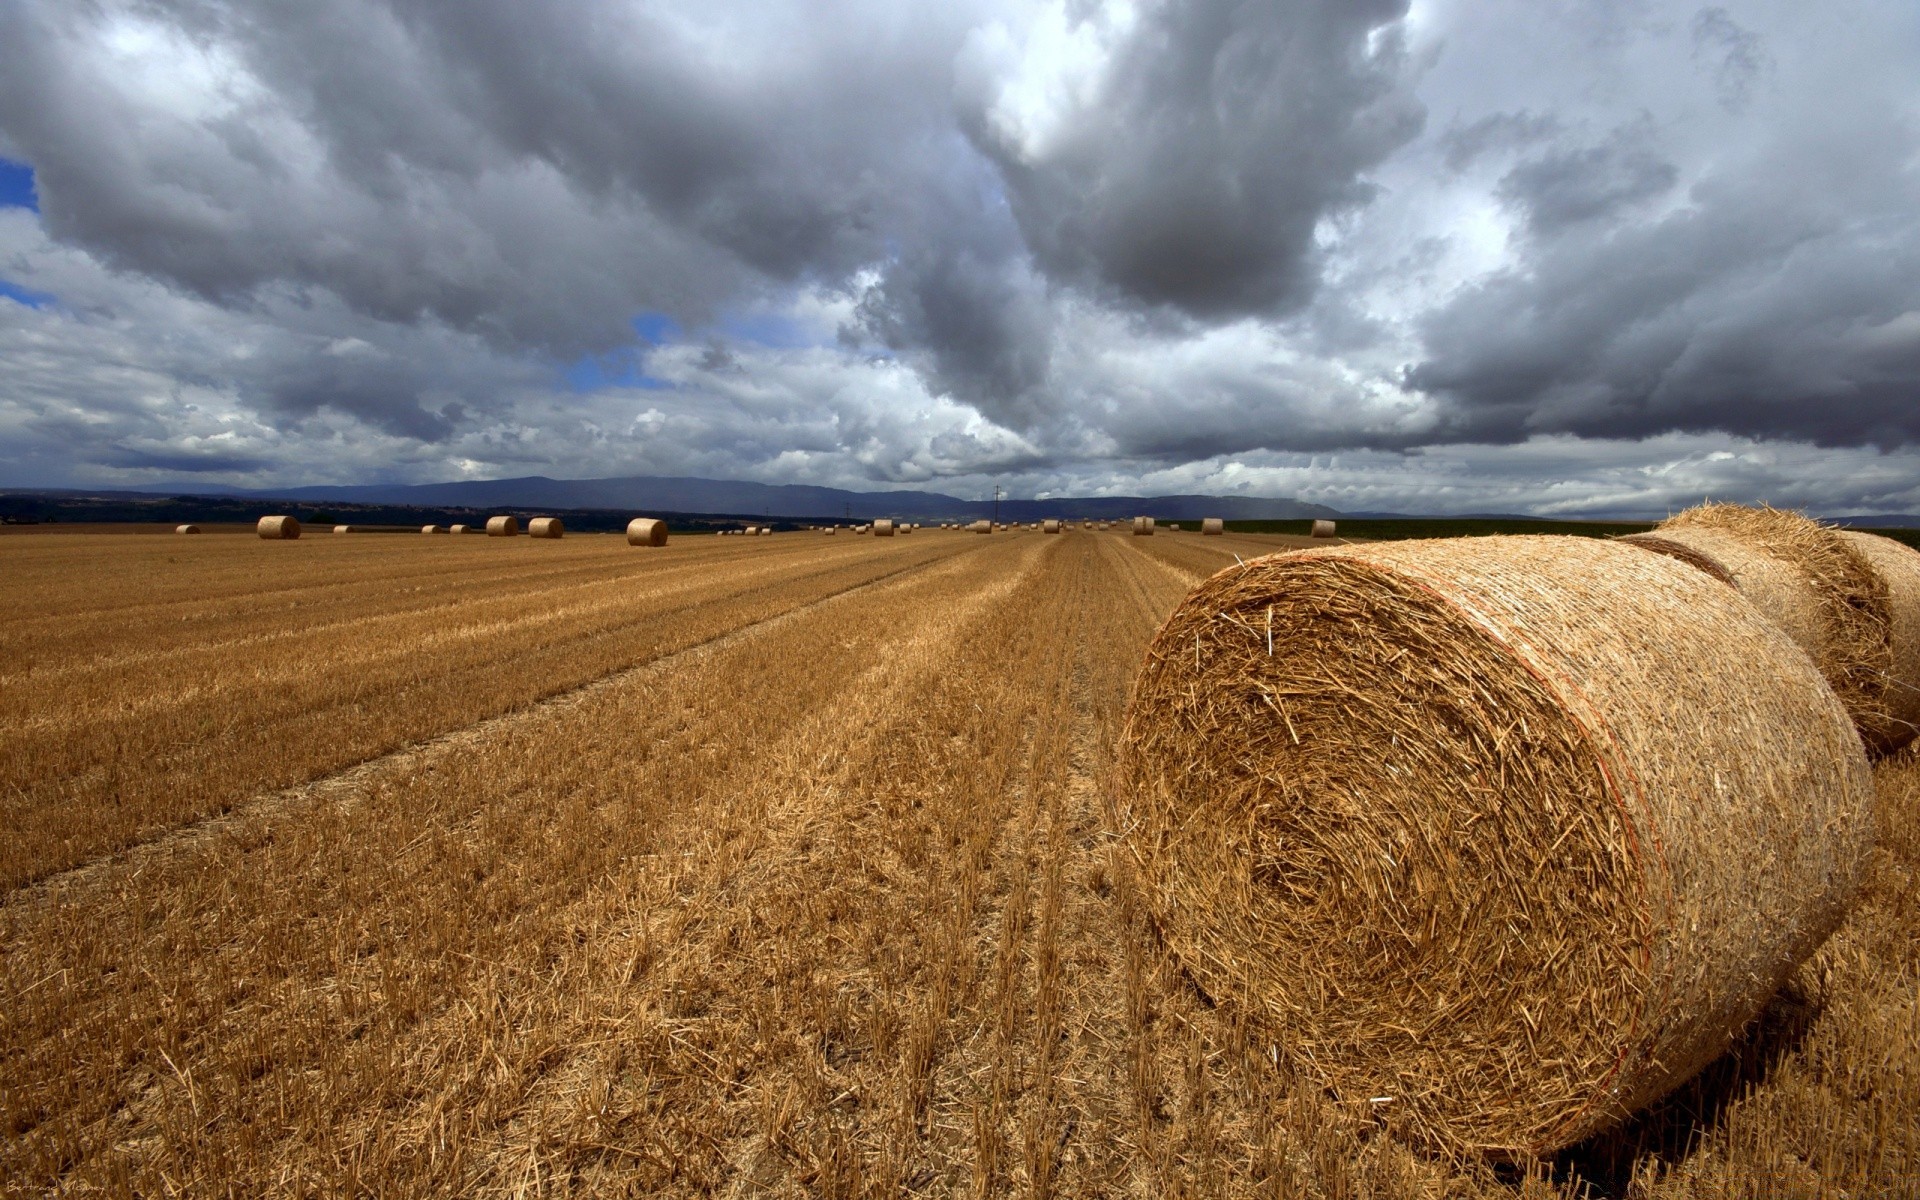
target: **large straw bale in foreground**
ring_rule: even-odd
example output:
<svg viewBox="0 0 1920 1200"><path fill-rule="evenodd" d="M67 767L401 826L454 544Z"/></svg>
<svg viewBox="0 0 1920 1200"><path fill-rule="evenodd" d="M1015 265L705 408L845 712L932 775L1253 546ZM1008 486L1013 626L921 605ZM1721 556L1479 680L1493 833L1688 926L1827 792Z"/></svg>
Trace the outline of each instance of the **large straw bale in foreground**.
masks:
<svg viewBox="0 0 1920 1200"><path fill-rule="evenodd" d="M1886 588L1890 643L1890 675L1884 692L1885 722L1864 732L1872 749L1887 754L1908 744L1920 731L1920 551L1884 536L1854 531L1841 531L1842 538L1868 561Z"/></svg>
<svg viewBox="0 0 1920 1200"><path fill-rule="evenodd" d="M535 517L530 520L528 528L529 537L539 539L561 539L564 535L564 526L561 518L553 517Z"/></svg>
<svg viewBox="0 0 1920 1200"><path fill-rule="evenodd" d="M1864 555L1837 531L1790 510L1713 503L1685 510L1657 526L1651 533L1623 539L1647 549L1674 556L1729 581L1798 643L1811 657L1870 745L1878 749L1888 733L1887 682L1893 665L1886 586Z"/></svg>
<svg viewBox="0 0 1920 1200"><path fill-rule="evenodd" d="M270 540L290 540L299 538L301 530L300 521L289 515L273 515L260 518L257 525L257 533L260 538Z"/></svg>
<svg viewBox="0 0 1920 1200"><path fill-rule="evenodd" d="M1677 1086L1714 1058L1839 921L1858 883L1872 835L1868 763L1844 712L1804 654L1734 591L1681 563L1613 542L1566 537L1493 537L1340 547L1270 556L1219 572L1186 598L1154 640L1127 713L1117 818L1166 942L1207 992L1246 1007L1263 1041L1337 1096L1432 1147L1512 1158L1552 1152L1605 1127Z"/></svg>
<svg viewBox="0 0 1920 1200"><path fill-rule="evenodd" d="M665 521L651 518L633 518L626 527L626 539L629 545L656 547L667 545L668 529Z"/></svg>
<svg viewBox="0 0 1920 1200"><path fill-rule="evenodd" d="M519 535L519 524L516 517L511 516L494 516L489 518L486 524L486 531L488 536L497 537L511 537Z"/></svg>

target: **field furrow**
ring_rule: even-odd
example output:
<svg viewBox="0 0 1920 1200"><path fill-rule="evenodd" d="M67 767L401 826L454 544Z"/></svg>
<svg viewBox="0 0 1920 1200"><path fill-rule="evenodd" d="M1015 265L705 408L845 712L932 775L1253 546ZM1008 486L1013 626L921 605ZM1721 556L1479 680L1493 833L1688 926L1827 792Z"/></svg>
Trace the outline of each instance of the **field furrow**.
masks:
<svg viewBox="0 0 1920 1200"><path fill-rule="evenodd" d="M269 649L221 644L217 628L203 631L217 644L183 659L144 661L135 646L124 667L91 670L88 679L14 677L0 693L0 822L15 833L0 849L0 886L14 886L125 847L179 824L517 707L914 563L965 550L956 540L799 547L744 557L731 553L651 558L620 545L582 543L593 578L548 581L546 587L470 587L460 603L396 615L382 612L378 596L353 600L357 618L316 603L312 613L328 626ZM97 623L90 662L111 653L112 627ZM271 554L281 547L242 547Z"/></svg>

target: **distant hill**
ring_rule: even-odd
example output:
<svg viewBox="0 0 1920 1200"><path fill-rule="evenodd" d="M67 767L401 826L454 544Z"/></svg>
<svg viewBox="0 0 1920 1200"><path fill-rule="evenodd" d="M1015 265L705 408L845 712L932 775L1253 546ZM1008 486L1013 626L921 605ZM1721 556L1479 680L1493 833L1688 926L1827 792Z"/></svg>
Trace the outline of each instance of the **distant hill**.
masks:
<svg viewBox="0 0 1920 1200"><path fill-rule="evenodd" d="M687 477L640 476L582 480L535 477L413 485L339 485L253 490L180 486L148 489L149 494L192 494L420 508L597 509L642 512L706 513L789 518L864 519L890 516L920 520L974 519L994 513L994 503L916 490L865 492L801 485L777 485ZM1052 516L1112 519L1146 513L1169 521L1218 516L1234 519L1296 519L1340 516L1334 509L1284 498L1177 495L1146 497L1107 497L1001 500L998 513L1006 520L1032 520Z"/></svg>

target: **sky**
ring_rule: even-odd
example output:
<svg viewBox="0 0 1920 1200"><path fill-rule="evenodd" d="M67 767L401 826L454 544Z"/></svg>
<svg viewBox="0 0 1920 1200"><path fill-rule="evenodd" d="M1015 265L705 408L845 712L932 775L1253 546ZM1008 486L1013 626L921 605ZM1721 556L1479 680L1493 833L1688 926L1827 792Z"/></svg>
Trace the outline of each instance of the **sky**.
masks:
<svg viewBox="0 0 1920 1200"><path fill-rule="evenodd" d="M0 7L0 486L245 486L668 474L977 496L1208 493L1295 496L1346 511L1652 516L1710 497L1845 513L1920 513L1920 7L1909 0L1700 4L1650 0L941 0L701 0L88 0L10 0Z"/></svg>

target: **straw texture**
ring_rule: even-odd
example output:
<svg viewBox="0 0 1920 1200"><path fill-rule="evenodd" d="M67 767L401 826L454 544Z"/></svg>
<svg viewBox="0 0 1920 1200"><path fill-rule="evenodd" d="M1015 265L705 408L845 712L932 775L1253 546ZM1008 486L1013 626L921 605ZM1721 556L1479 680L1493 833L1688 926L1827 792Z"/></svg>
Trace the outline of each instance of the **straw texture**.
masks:
<svg viewBox="0 0 1920 1200"><path fill-rule="evenodd" d="M1886 695L1892 660L1886 586L1866 558L1837 531L1793 511L1728 504L1706 504L1681 512L1655 528L1654 536L1688 546L1718 560L1734 578L1734 584L1809 653L1863 735L1870 738L1887 727ZM1738 542L1747 553L1738 556L1732 543Z"/></svg>
<svg viewBox="0 0 1920 1200"><path fill-rule="evenodd" d="M1316 519L1312 522L1310 536L1316 538L1331 538L1336 536L1336 521L1321 519Z"/></svg>
<svg viewBox="0 0 1920 1200"><path fill-rule="evenodd" d="M633 518L626 527L626 539L629 545L657 547L666 545L668 540L668 528L663 520L644 518Z"/></svg>
<svg viewBox="0 0 1920 1200"><path fill-rule="evenodd" d="M1844 915L1871 841L1871 790L1865 754L1843 711L1804 654L1734 591L1677 561L1609 541L1551 537L1490 537L1327 548L1259 558L1205 580L1173 614L1153 642L1128 710L1115 815L1166 943L1210 995L1245 1007L1265 1041L1338 1098L1439 1150L1518 1158L1564 1148L1662 1095L1712 1060Z"/></svg>
<svg viewBox="0 0 1920 1200"><path fill-rule="evenodd" d="M519 524L516 517L510 516L495 516L489 518L486 524L486 531L488 536L501 537L508 537L517 536L519 532Z"/></svg>
<svg viewBox="0 0 1920 1200"><path fill-rule="evenodd" d="M564 535L564 527L562 519L554 517L535 517L530 520L528 527L529 536L540 539L561 539Z"/></svg>
<svg viewBox="0 0 1920 1200"><path fill-rule="evenodd" d="M1841 537L1867 560L1886 588L1890 643L1890 673L1884 693L1884 721L1862 730L1871 751L1888 755L1911 742L1920 730L1920 552L1890 538L1856 531L1841 531Z"/></svg>
<svg viewBox="0 0 1920 1200"><path fill-rule="evenodd" d="M260 518L257 527L258 536L263 539L272 540L290 540L299 538L301 530L300 524L297 519L289 515L273 515Z"/></svg>
<svg viewBox="0 0 1920 1200"><path fill-rule="evenodd" d="M181 524L176 526L175 534L193 534L195 535L203 533L199 525L193 524Z"/></svg>

